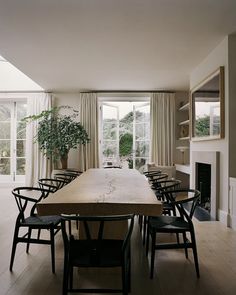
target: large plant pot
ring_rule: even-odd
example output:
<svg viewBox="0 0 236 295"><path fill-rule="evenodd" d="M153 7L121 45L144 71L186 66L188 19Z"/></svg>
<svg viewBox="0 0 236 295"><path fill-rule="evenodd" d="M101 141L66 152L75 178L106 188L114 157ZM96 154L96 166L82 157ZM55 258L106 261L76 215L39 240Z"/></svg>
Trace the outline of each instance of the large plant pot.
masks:
<svg viewBox="0 0 236 295"><path fill-rule="evenodd" d="M61 157L60 161L61 159L61 165L62 167L60 168L65 169L69 168L68 167L68 155Z"/></svg>

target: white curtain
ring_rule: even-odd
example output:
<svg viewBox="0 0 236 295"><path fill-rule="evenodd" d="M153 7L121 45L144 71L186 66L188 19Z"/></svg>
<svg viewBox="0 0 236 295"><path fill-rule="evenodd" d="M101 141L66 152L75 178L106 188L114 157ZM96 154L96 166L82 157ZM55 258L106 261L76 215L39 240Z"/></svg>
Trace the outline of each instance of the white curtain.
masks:
<svg viewBox="0 0 236 295"><path fill-rule="evenodd" d="M32 186L37 185L38 178L45 178L50 176L51 172L51 162L40 150L37 142L35 142L35 138L37 131L38 125L36 121L27 124L26 135L26 186ZM51 108L52 102L52 98L50 94L44 93L33 93L35 94L30 94L28 98L27 103L28 116L38 114L42 112L43 110L47 110Z"/></svg>
<svg viewBox="0 0 236 295"><path fill-rule="evenodd" d="M98 144L99 146L98 139L98 110L97 93L81 93L80 96L79 111L80 117L80 121L83 126L87 132L90 139L90 142L85 145L86 146L80 145L79 150L79 168L82 172L90 168L99 168L99 151Z"/></svg>
<svg viewBox="0 0 236 295"><path fill-rule="evenodd" d="M157 165L172 166L174 163L175 134L175 93L151 93L150 109L151 131L151 162L153 162Z"/></svg>

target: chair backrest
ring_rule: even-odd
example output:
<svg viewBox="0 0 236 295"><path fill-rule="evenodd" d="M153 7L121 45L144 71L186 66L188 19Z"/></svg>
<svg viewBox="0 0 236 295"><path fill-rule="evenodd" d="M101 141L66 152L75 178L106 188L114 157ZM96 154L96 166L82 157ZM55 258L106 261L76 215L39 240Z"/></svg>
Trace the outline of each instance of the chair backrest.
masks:
<svg viewBox="0 0 236 295"><path fill-rule="evenodd" d="M116 169L122 169L122 167L120 166L113 165L111 166L105 166L102 168L107 169L111 168Z"/></svg>
<svg viewBox="0 0 236 295"><path fill-rule="evenodd" d="M48 189L52 193L56 192L57 190L63 187L66 183L64 180L60 179L47 178L43 178L38 180L39 187L44 189L44 188Z"/></svg>
<svg viewBox="0 0 236 295"><path fill-rule="evenodd" d="M103 234L104 236L104 227L106 222L115 222L126 221L124 220L130 221L129 224L127 231L125 234L123 241L122 251L126 251L125 250L130 243L130 240L133 228L134 222L134 215L131 214L125 215L99 216L89 216L69 215L64 215L63 213L62 218L62 232L65 249L68 249L71 238L73 241L74 237L69 235L68 227L66 226L66 222L71 220L80 221L83 225L84 226L85 238L83 239L90 241L92 240L97 242L98 244L104 239ZM98 223L99 224L98 228L97 233L94 238L94 233L91 232L91 227L94 222Z"/></svg>
<svg viewBox="0 0 236 295"><path fill-rule="evenodd" d="M54 173L54 178L57 179L62 180L67 184L69 183L77 177L79 175L77 175L73 173L56 173L55 175Z"/></svg>
<svg viewBox="0 0 236 295"><path fill-rule="evenodd" d="M159 182L162 180L167 180L168 178L168 174L166 173L159 173L159 174L154 176L153 178L149 179L149 182L154 189L158 187L159 187Z"/></svg>
<svg viewBox="0 0 236 295"><path fill-rule="evenodd" d="M174 179L170 180L160 180L155 183L155 187L153 188L157 197L158 198L163 200L164 201L166 200L165 195L163 193L164 191L171 190L175 190L180 189L181 181L179 180Z"/></svg>
<svg viewBox="0 0 236 295"><path fill-rule="evenodd" d="M68 173L72 173L77 175L78 176L82 174L83 172L76 169L74 169L70 168L72 169L68 168L64 170L66 171L64 172Z"/></svg>
<svg viewBox="0 0 236 295"><path fill-rule="evenodd" d="M30 216L35 216L37 212L36 211L36 206L38 202L47 197L51 190L34 187L17 187L12 190L12 194L14 195L19 211L18 219L20 222L24 222L25 218L25 213L26 209L29 209L29 212Z"/></svg>
<svg viewBox="0 0 236 295"><path fill-rule="evenodd" d="M155 171L144 171L143 173L148 179L152 179L153 177L158 175L161 174L161 170L157 170Z"/></svg>
<svg viewBox="0 0 236 295"><path fill-rule="evenodd" d="M200 193L198 190L190 189L180 189L178 190L167 190L163 192L163 193L168 200L174 205L175 205L181 217L182 217L187 221L191 223L192 223L192 218L197 205L198 205L200 198Z"/></svg>

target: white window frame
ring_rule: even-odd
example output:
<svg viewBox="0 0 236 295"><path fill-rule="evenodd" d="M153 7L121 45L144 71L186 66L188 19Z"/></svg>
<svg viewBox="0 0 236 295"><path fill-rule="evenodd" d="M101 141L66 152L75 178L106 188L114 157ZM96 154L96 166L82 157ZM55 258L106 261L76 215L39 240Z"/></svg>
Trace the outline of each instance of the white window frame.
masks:
<svg viewBox="0 0 236 295"><path fill-rule="evenodd" d="M103 126L102 123L103 118L102 109L102 104L105 104L113 101L120 102L139 102L150 103L150 93L100 93L98 96L99 117L99 121L98 126L99 126L98 130L99 142L99 167L102 168L102 131ZM134 163L133 168L133 170L135 165Z"/></svg>
<svg viewBox="0 0 236 295"><path fill-rule="evenodd" d="M25 175L17 175L16 172L16 161L18 157L17 158L16 152L16 148L17 140L16 135L17 131L15 127L17 118L16 117L16 104L19 103L23 103L27 104L27 98L25 94L17 93L1 93L0 96L0 103L3 104L10 104L13 109L11 112L11 158L13 157L14 160L11 163L10 169L11 173L10 175L0 175L0 183L24 183L25 181ZM26 154L25 157L22 157L26 159ZM25 141L26 143L26 138Z"/></svg>

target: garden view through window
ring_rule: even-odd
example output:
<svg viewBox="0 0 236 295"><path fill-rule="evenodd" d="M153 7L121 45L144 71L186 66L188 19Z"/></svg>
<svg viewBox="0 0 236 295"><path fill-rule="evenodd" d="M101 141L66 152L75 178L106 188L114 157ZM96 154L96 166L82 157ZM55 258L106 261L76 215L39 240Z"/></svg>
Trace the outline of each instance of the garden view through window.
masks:
<svg viewBox="0 0 236 295"><path fill-rule="evenodd" d="M101 107L102 115L102 163L103 167L110 166L133 169L134 168L142 172L142 171L146 169L146 165L149 159L150 124L150 106L149 102L109 101L111 102L103 102Z"/></svg>

